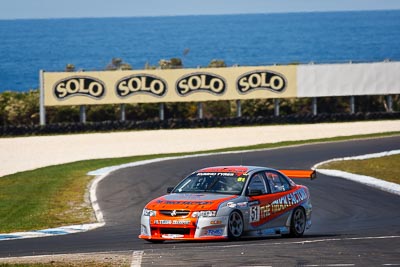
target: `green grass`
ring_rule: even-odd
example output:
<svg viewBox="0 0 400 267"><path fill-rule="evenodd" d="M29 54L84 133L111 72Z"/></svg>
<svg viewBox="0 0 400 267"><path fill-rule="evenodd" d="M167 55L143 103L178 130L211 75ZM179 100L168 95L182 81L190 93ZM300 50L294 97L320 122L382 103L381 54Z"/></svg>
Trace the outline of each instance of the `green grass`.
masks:
<svg viewBox="0 0 400 267"><path fill-rule="evenodd" d="M100 168L132 162L163 157L186 155L204 153L246 150L263 149L311 143L339 141L354 139L379 137L393 135L399 135L400 132L389 133L351 136L352 137L341 137L303 141L295 141L231 148L189 153L182 153L164 154L107 159L89 160L41 168L36 170L23 172L5 176L0 178L0 233L7 233L19 231L35 230L73 224L89 223L95 221L90 204L85 199L85 195L88 185L93 177L86 174L90 171L95 170Z"/></svg>
<svg viewBox="0 0 400 267"><path fill-rule="evenodd" d="M330 169L341 170L347 172L363 175L369 176L377 178L391 182L400 184L400 154L396 155L388 156L378 158L362 160L355 160L337 161L325 164L319 167L322 169Z"/></svg>

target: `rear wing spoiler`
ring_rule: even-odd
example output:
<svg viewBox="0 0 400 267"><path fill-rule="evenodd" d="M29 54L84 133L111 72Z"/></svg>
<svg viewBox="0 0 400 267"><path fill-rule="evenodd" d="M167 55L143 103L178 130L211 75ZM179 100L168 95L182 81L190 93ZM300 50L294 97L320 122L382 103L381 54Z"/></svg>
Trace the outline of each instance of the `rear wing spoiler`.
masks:
<svg viewBox="0 0 400 267"><path fill-rule="evenodd" d="M278 170L285 175L290 178L304 178L313 180L316 179L316 171L314 170Z"/></svg>

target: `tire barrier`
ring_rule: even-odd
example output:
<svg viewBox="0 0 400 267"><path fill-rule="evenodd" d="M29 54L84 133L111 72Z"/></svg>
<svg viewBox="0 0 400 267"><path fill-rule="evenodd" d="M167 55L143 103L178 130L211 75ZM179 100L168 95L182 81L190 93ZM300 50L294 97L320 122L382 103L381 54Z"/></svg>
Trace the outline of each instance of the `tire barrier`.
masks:
<svg viewBox="0 0 400 267"><path fill-rule="evenodd" d="M377 120L389 120L400 119L400 112L378 112L374 113L358 113L350 114L346 113L320 114L315 115L311 114L296 114L276 116L241 117L221 118L185 119L152 120L140 121L110 121L77 123L61 123L49 124L44 126L36 125L16 125L0 126L0 136L27 136L38 135L61 134L79 133L102 132L118 131L139 130L171 129L194 128L228 127L239 126L254 126L265 125L288 124L307 124L333 122L347 122Z"/></svg>

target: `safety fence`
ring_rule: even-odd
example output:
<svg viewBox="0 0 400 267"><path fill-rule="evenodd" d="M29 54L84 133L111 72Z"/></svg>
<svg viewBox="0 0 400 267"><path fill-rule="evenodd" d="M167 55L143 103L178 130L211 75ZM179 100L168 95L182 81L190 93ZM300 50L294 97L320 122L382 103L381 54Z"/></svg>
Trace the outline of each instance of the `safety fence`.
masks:
<svg viewBox="0 0 400 267"><path fill-rule="evenodd" d="M284 124L297 124L312 123L335 122L345 122L375 120L389 120L400 119L400 112L375 112L373 113L354 113L316 114L318 115L308 114L300 115L296 114L277 116L272 115L268 116L246 117L214 118L192 119L178 119L135 121L131 120L121 121L88 122L84 123L59 123L43 125L30 125L8 126L0 127L0 136L16 136L39 135L57 134L78 133L101 132L136 130L144 130L194 128L223 127L246 126Z"/></svg>

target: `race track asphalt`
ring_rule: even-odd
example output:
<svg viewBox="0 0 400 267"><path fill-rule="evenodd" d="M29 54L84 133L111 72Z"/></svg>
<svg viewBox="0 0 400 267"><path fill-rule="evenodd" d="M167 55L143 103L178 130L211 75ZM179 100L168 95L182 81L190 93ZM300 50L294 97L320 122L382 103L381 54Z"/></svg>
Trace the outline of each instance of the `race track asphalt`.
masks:
<svg viewBox="0 0 400 267"><path fill-rule="evenodd" d="M310 188L313 206L313 226L305 234L303 238L297 239L275 237L228 242L169 242L162 244L151 244L137 238L140 227L140 216L143 206L154 197L164 194L168 186L173 186L186 175L195 170L206 166L219 165L258 165L276 168L310 168L316 163L333 158L351 156L400 149L400 136L382 138L307 145L269 150L207 156L164 161L115 171L99 183L97 194L107 226L83 233L42 238L0 241L0 257L66 253L118 251L143 251L142 266L158 265L203 266L322 266L331 264L341 264L335 266L382 266L386 264L400 264L400 197L395 195L343 179L321 175L314 181L300 180L295 182L305 184ZM393 168L400 168L400 164Z"/></svg>

